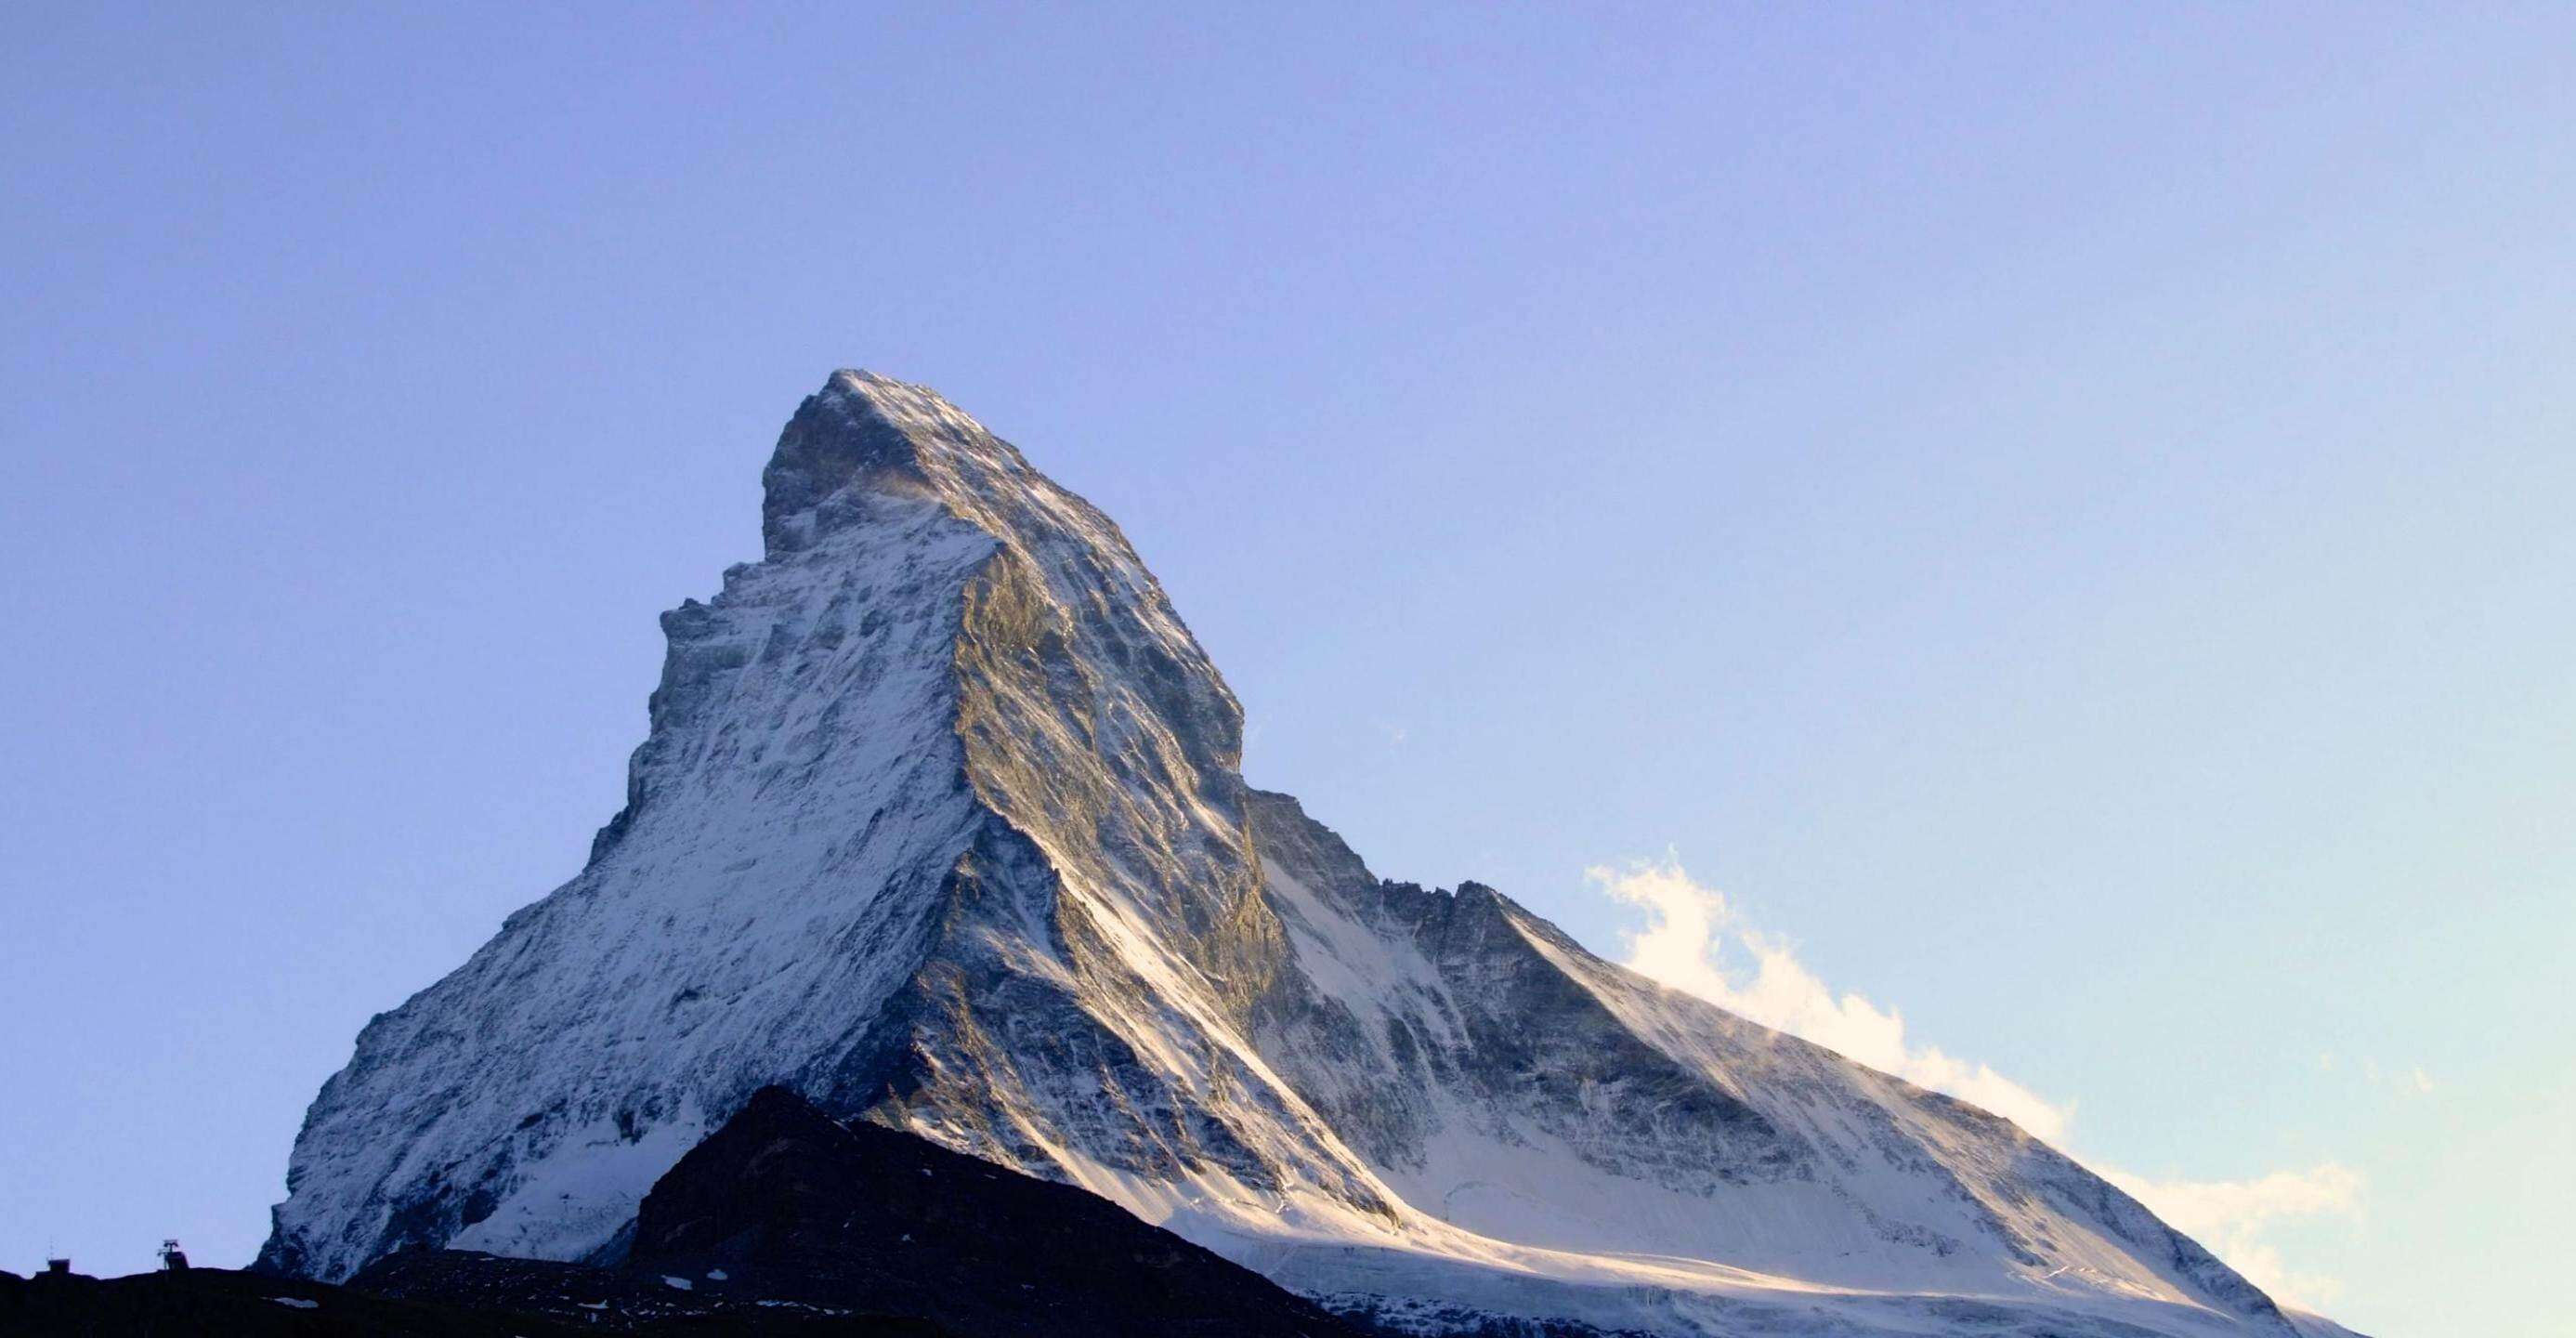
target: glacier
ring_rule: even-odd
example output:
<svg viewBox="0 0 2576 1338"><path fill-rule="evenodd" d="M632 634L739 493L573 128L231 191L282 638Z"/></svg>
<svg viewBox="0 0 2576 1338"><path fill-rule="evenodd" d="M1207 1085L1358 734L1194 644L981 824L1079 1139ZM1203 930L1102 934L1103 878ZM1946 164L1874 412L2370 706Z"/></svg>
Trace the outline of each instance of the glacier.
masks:
<svg viewBox="0 0 2576 1338"><path fill-rule="evenodd" d="M1752 1023L1605 961L1492 888L1385 881L1293 799L1244 782L1241 707L1115 524L930 389L845 370L797 408L764 472L763 557L662 617L669 650L620 810L572 881L517 913L459 969L371 1022L308 1110L260 1267L337 1282L393 1249L438 1245L555 1260L614 1259L651 1183L762 1086L783 1084L835 1115L912 1131L959 1152L1082 1186L1294 1289L1390 1329L1444 1332L1502 1315L1658 1334L2335 1335L2344 1330L2274 1300L2136 1201L2007 1120Z"/></svg>

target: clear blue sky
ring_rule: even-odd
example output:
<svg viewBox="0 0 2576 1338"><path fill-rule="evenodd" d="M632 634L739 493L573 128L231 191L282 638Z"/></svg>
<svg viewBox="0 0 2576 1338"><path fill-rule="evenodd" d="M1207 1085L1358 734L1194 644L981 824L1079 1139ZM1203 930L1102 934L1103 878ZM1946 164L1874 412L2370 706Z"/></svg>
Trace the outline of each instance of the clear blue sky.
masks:
<svg viewBox="0 0 2576 1338"><path fill-rule="evenodd" d="M2357 1206L2262 1224L2287 1266L2341 1283L2330 1314L2385 1335L2558 1334L2576 1061L2576 633L2576 89L2563 7L1792 6L964 8L19 6L0 13L0 565L9 587L0 695L0 1267L26 1271L53 1241L100 1271L141 1267L165 1233L229 1264L256 1246L302 1109L364 1021L459 962L511 910L571 875L620 792L661 652L654 616L757 552L757 470L794 401L846 363L935 384L1121 520L1248 705L1252 779L1298 793L1391 877L1492 881L1608 952L1643 922L1582 871L1670 851L1827 981L1903 1013L1910 1034L2067 1104L2079 1153L2151 1178L2228 1183L2333 1164L2361 1177Z"/></svg>

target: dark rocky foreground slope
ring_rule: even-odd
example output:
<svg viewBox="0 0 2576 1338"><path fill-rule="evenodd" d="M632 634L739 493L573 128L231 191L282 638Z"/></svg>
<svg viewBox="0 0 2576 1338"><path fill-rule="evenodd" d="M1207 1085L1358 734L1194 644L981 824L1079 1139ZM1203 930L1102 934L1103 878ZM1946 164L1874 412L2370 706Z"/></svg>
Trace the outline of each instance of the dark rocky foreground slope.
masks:
<svg viewBox="0 0 2576 1338"><path fill-rule="evenodd" d="M457 1283L455 1300L424 1286L420 1295L393 1297L354 1284L334 1285L233 1270L205 1269L105 1278L0 1275L0 1334L29 1338L351 1338L566 1338L574 1334L735 1335L753 1338L951 1338L951 1332L925 1320L713 1300L653 1296L629 1279L597 1269L442 1252L432 1268ZM492 1299L515 1288L545 1294L545 1309L508 1305ZM597 1311L553 1304L559 1296L579 1292Z"/></svg>
<svg viewBox="0 0 2576 1338"><path fill-rule="evenodd" d="M1345 1331L1323 1311L1253 1273L1079 1188L1029 1177L879 1126L838 1124L786 1089L771 1087L686 1158L644 1200L629 1255L628 1272L726 1278L730 1291L927 1317L960 1334L1044 1331L1069 1336L1150 1333L1215 1338L1320 1338Z"/></svg>
<svg viewBox="0 0 2576 1338"><path fill-rule="evenodd" d="M0 1283L0 1334L393 1334L436 1338L575 1333L842 1335L891 1338L1108 1338L1147 1334L1189 1338L1350 1338L1356 1332L1308 1302L1079 1188L1040 1181L881 1127L844 1127L785 1089L769 1087L677 1164L648 1194L615 1263L570 1264L447 1250L410 1250L382 1258L342 1286L211 1268L107 1280L49 1277Z"/></svg>
<svg viewBox="0 0 2576 1338"><path fill-rule="evenodd" d="M336 1338L340 1335L390 1335L401 1338L549 1338L578 1331L569 1326L445 1304L380 1298L340 1286L226 1270L201 1268L178 1273L152 1273L105 1280L83 1276L40 1276L30 1279L0 1272L0 1333L45 1338L55 1336L163 1336Z"/></svg>

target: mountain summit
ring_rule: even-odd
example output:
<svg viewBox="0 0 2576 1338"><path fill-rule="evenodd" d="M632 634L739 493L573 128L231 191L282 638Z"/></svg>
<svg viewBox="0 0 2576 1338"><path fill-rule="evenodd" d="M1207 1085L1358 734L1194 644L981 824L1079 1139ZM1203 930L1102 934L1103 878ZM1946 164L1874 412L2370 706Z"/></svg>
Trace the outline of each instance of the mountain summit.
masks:
<svg viewBox="0 0 2576 1338"><path fill-rule="evenodd" d="M670 648L627 794L576 878L517 914L457 971L371 1023L309 1110L262 1266L334 1281L399 1247L438 1246L562 1260L617 1257L653 1182L764 1086L1012 1168L1076 1184L1307 1295L1383 1326L1439 1332L1518 1315L1665 1333L2320 1334L2132 1199L2006 1121L1668 990L1600 959L1493 889L1386 883L1291 798L1250 789L1240 775L1241 708L1114 523L929 389L846 370L799 406L764 474L764 560L728 570L720 593L663 615Z"/></svg>

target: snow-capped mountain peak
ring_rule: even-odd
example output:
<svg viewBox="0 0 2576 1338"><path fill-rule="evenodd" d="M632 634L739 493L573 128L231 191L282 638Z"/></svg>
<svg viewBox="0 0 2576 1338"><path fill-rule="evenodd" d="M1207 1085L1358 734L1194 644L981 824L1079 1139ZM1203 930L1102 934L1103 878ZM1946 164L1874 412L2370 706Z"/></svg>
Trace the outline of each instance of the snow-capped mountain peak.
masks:
<svg viewBox="0 0 2576 1338"><path fill-rule="evenodd" d="M627 797L575 879L518 913L459 970L371 1023L307 1115L264 1264L333 1279L410 1243L570 1259L615 1251L646 1187L759 1088L781 1083L834 1113L912 1130L964 1153L1081 1185L1294 1288L1402 1327L1520 1314L1671 1333L2287 1334L2298 1330L2260 1291L2110 1185L2001 1119L1745 1021L1609 964L1492 889L1386 883L1294 801L1244 784L1239 705L1115 525L931 390L846 370L799 406L764 474L764 560L727 571L721 592L663 616L670 647Z"/></svg>

